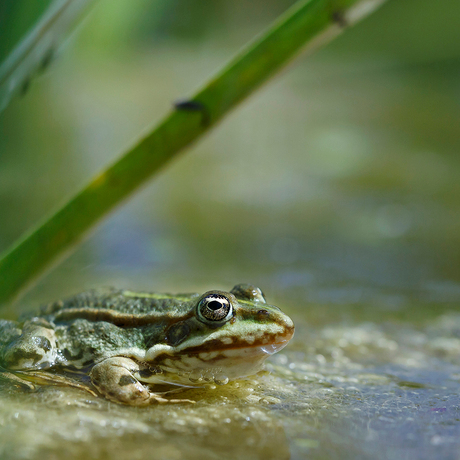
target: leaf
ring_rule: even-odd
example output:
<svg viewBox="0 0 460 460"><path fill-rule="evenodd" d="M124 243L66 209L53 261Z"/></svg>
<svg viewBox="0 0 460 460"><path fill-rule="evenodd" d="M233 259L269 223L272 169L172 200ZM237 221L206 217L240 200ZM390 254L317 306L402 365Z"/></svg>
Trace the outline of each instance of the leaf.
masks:
<svg viewBox="0 0 460 460"><path fill-rule="evenodd" d="M24 94L29 88L31 80L46 69L54 59L64 39L88 8L95 0L54 0L35 26L9 55L0 67L0 113L5 109L15 94Z"/></svg>

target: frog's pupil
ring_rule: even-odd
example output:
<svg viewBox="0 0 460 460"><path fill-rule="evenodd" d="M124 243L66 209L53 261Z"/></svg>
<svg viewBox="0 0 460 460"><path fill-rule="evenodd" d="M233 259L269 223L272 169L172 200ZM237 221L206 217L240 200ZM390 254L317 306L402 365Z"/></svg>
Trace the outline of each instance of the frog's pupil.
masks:
<svg viewBox="0 0 460 460"><path fill-rule="evenodd" d="M210 301L207 306L208 306L208 308L214 311L218 310L219 309L223 306L222 303L216 300L212 300L214 301Z"/></svg>

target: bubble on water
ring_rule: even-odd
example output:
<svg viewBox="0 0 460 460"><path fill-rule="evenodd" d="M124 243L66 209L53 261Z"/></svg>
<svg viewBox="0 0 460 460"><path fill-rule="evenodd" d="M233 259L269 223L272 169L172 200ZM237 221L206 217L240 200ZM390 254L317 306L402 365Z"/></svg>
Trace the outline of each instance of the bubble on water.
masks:
<svg viewBox="0 0 460 460"><path fill-rule="evenodd" d="M225 385L229 382L229 378L223 374L219 374L215 376L214 377L214 383L216 383L218 385Z"/></svg>

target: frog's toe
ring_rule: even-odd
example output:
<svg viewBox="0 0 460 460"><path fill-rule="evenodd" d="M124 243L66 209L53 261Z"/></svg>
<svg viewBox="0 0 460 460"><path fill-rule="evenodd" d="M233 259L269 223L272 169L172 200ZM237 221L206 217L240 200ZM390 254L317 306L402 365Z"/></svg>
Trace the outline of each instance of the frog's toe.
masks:
<svg viewBox="0 0 460 460"><path fill-rule="evenodd" d="M133 361L127 358L110 358L93 367L90 374L91 380L93 384L103 396L110 400L120 403L131 405L149 405L150 393L146 387L142 384L133 376L131 367L137 365Z"/></svg>

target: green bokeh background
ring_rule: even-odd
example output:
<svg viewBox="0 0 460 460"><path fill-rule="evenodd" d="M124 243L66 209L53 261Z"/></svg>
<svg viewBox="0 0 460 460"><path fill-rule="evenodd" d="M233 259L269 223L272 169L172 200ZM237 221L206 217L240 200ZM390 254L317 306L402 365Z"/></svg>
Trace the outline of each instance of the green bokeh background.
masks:
<svg viewBox="0 0 460 460"><path fill-rule="evenodd" d="M433 307L460 300L460 218L459 207L460 49L460 3L452 1L390 0L376 13L312 57L303 56L230 115L218 128L166 169L135 197L115 212L84 244L29 292L26 303L42 302L98 284L114 284L153 290L189 290L230 287L238 280L260 284L270 296L304 307L310 303L330 305L372 305L393 311L415 302ZM188 96L242 46L294 2L284 0L258 1L132 0L99 0L61 49L60 56L46 74L34 81L26 97L15 99L0 117L0 249L6 249L16 238L60 204L127 147L148 126L162 118L175 100ZM48 5L45 1L3 0L0 6L0 56L2 60Z"/></svg>

